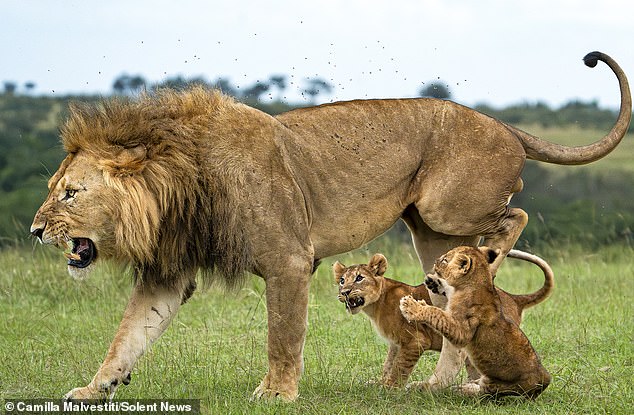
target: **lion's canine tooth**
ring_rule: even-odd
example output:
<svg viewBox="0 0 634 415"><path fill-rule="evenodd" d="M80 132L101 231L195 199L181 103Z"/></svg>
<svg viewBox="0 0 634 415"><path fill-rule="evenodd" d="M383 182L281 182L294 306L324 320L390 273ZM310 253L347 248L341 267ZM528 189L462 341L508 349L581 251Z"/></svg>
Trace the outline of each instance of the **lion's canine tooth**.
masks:
<svg viewBox="0 0 634 415"><path fill-rule="evenodd" d="M81 258L79 254L74 253L70 252L72 253L65 252L64 255L66 257L69 259L74 260L80 260Z"/></svg>

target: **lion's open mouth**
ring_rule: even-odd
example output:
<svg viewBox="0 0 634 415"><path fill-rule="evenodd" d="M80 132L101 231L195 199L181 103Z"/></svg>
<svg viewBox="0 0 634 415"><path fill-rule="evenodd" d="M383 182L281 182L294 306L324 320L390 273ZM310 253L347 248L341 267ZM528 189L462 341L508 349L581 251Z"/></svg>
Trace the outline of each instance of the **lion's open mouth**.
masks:
<svg viewBox="0 0 634 415"><path fill-rule="evenodd" d="M345 302L347 309L351 311L359 307L364 306L365 302L363 297L357 297L353 298L346 298L346 302Z"/></svg>
<svg viewBox="0 0 634 415"><path fill-rule="evenodd" d="M68 265L77 268L86 268L91 264L96 257L96 250L93 242L87 238L72 238L72 247L70 251L65 253L65 255L68 259Z"/></svg>

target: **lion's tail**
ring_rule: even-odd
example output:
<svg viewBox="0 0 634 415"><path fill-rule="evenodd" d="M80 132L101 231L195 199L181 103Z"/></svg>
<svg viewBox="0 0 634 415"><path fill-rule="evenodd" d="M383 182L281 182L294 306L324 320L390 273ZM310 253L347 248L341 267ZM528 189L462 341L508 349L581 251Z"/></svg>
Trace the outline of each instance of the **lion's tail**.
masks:
<svg viewBox="0 0 634 415"><path fill-rule="evenodd" d="M547 262L538 256L522 251L513 249L507 254L508 257L525 260L538 266L542 269L545 278L544 285L538 290L530 294L519 295L511 294L517 304L522 310L526 308L531 307L545 300L551 293L554 287L554 274L551 268Z"/></svg>
<svg viewBox="0 0 634 415"><path fill-rule="evenodd" d="M627 77L619 65L609 56L600 52L591 52L584 57L584 63L589 67L595 67L599 60L607 64L615 74L619 82L621 98L620 111L616 122L608 134L601 139L589 145L574 147L570 147L548 142L511 126L506 126L514 132L521 142L529 159L562 165L573 165L586 164L597 160L607 155L617 146L628 130L632 115L632 101Z"/></svg>

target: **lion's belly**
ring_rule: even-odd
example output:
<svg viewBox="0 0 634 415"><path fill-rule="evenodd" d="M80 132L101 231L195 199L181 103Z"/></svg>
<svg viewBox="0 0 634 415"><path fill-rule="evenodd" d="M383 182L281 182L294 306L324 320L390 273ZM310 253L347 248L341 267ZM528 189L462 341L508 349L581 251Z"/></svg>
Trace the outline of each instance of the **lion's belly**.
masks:
<svg viewBox="0 0 634 415"><path fill-rule="evenodd" d="M357 211L348 211L344 212L335 210L325 212L313 211L313 215L310 235L317 259L347 252L360 247L379 236L389 229L400 217L404 208L395 201L386 201L382 203L373 203L374 209L368 210L359 207Z"/></svg>

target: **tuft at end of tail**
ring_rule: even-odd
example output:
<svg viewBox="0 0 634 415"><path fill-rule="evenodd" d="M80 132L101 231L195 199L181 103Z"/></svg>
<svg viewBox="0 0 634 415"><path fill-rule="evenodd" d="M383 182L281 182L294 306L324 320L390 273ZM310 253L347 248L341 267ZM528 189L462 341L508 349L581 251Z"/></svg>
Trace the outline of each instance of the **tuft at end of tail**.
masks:
<svg viewBox="0 0 634 415"><path fill-rule="evenodd" d="M602 57L603 53L595 51L587 54L583 59L585 65L591 68L594 68L597 64L598 60L602 60L603 61Z"/></svg>
<svg viewBox="0 0 634 415"><path fill-rule="evenodd" d="M583 59L586 66L594 68L599 60L603 62L612 70L618 81L621 97L621 101L618 118L609 132L600 139L590 144L572 147L551 143L517 129L513 129L525 150L528 159L563 165L574 165L587 164L597 160L609 154L619 143L626 134L632 118L632 103L631 94L627 78L621 67L609 55L596 51L587 54Z"/></svg>

